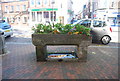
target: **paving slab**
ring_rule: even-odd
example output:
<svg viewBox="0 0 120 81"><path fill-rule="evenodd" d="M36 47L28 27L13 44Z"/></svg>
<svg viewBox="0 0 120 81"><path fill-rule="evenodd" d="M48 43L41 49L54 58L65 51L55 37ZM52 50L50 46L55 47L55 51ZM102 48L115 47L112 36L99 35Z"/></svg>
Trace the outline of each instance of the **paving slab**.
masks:
<svg viewBox="0 0 120 81"><path fill-rule="evenodd" d="M115 52L119 50L116 48L109 48L102 46L103 47L99 48L101 46L96 47L92 46L88 48L88 53L87 62L79 62L75 61L71 62L57 62L59 61L53 62L46 61L48 62L37 62L36 59L35 48L32 44L28 43L8 43L6 44L8 53L6 55L2 56L2 78L5 79L118 79L118 52Z"/></svg>

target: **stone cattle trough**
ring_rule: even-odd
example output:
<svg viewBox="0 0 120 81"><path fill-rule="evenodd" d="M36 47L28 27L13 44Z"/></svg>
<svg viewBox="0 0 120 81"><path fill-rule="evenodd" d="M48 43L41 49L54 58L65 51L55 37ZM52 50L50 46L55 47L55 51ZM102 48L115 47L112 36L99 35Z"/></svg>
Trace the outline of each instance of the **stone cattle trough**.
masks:
<svg viewBox="0 0 120 81"><path fill-rule="evenodd" d="M77 47L77 54L76 52L78 59L78 61L86 61L87 59L87 49L90 44L91 44L92 40L91 36L74 34L70 35L66 34L32 34L32 42L35 46L36 50L36 55L37 61L46 61L47 57L48 59L47 49L46 51L47 45L76 45Z"/></svg>

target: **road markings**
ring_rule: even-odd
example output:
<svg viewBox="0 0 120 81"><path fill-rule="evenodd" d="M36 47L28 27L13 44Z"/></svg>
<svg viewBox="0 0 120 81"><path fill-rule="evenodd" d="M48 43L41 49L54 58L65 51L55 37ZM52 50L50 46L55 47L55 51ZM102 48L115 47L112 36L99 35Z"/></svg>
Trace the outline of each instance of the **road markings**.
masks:
<svg viewBox="0 0 120 81"><path fill-rule="evenodd" d="M115 47L111 46L88 46L90 47L94 47L105 48L120 48L120 47L114 46Z"/></svg>
<svg viewBox="0 0 120 81"><path fill-rule="evenodd" d="M18 43L14 42L8 42L5 44L33 44L31 43L24 43L16 42Z"/></svg>

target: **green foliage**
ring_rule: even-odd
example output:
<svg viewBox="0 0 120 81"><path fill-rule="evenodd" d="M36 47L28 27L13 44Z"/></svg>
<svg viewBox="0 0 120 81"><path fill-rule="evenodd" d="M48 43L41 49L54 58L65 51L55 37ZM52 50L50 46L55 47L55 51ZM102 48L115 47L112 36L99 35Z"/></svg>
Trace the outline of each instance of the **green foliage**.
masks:
<svg viewBox="0 0 120 81"><path fill-rule="evenodd" d="M79 24L76 24L75 27L76 31L75 29L75 32L79 32L79 34L83 34L90 35L90 33L91 29Z"/></svg>
<svg viewBox="0 0 120 81"><path fill-rule="evenodd" d="M63 26L62 30L62 34L63 32L64 34L70 32L73 27L72 28L71 24L65 24L67 25Z"/></svg>
<svg viewBox="0 0 120 81"><path fill-rule="evenodd" d="M39 24L35 27L31 29L35 32L33 33L47 34L49 33L54 34L81 34L90 35L90 33L91 29L86 27L79 24L77 24L74 26L73 26L70 24L62 25L64 24L58 23L54 25L54 28L53 26L49 24L50 25L47 25Z"/></svg>

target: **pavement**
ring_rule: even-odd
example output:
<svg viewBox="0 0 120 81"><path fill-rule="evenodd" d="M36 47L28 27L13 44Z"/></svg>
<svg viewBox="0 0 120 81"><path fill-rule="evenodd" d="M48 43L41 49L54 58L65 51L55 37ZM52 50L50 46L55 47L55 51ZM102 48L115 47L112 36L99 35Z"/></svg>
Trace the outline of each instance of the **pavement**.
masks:
<svg viewBox="0 0 120 81"><path fill-rule="evenodd" d="M66 62L64 61L60 62L56 61L36 62L35 48L31 42L31 40L30 38L20 38L18 39L13 37L16 42L14 41L7 42L6 45L8 52L6 55L2 56L2 78L5 79L118 79L118 50L117 43L114 47L103 45L93 45L89 46L88 51L87 62L68 61ZM12 37L11 39L7 39L7 41L10 40L12 40ZM23 39L23 41L19 41L22 40Z"/></svg>
<svg viewBox="0 0 120 81"><path fill-rule="evenodd" d="M89 46L88 51L87 62L70 61L64 61L60 62L56 61L37 62L36 59L35 48L32 43L31 41L31 37L30 33L32 33L31 31L27 30L19 29L15 29L18 31L14 31L15 33L11 38L7 38L6 41L6 48L7 52L6 54L2 56L2 79L9 79L8 81L11 79L69 79L109 79L117 79L119 78L118 73L118 51L120 47L119 48L118 43L114 42L115 43L110 43L109 45L93 44Z"/></svg>

